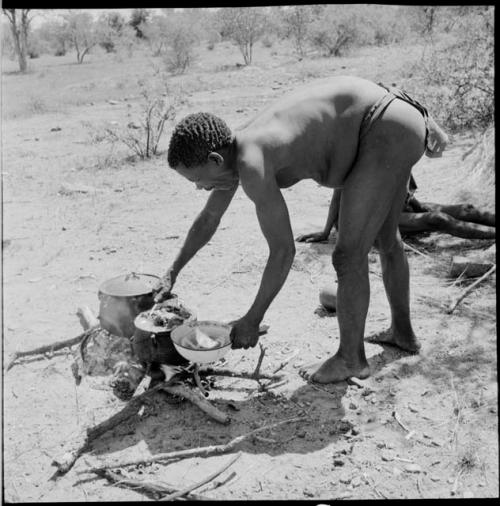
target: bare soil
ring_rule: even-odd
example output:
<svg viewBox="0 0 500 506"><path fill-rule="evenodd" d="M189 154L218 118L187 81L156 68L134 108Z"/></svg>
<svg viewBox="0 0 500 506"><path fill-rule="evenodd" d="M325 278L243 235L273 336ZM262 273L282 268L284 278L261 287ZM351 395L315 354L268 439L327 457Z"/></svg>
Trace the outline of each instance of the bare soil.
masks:
<svg viewBox="0 0 500 506"><path fill-rule="evenodd" d="M474 253L492 245L492 241L470 241L436 233L407 241L422 254L410 251L412 323L423 344L420 355L409 355L392 348L365 342L372 375L359 386L347 384L317 386L305 383L297 373L301 364L323 360L337 350L339 333L336 317L317 311L319 289L336 281L330 258L335 244L297 244L297 254L287 282L264 318L271 330L260 340L267 348L261 372L270 372L297 349L301 353L284 369L289 383L260 395L255 381L220 379L209 397L233 418L229 427L216 424L190 403L170 404L161 394L138 416L97 440L67 475L53 482L51 461L83 426L106 419L123 405L106 386L106 378L87 378L77 387L70 371L71 354L22 362L3 375L3 455L5 499L12 502L144 500L142 493L117 487L78 472L103 460L140 458L167 451L223 443L262 425L304 414L306 418L241 444L242 456L225 474L235 471L237 477L218 489L195 491L212 499L336 499L491 497L498 496L498 445L495 276L480 286L449 316L445 305L466 286L447 278L452 255ZM2 118L3 198L3 311L4 355L79 335L81 329L74 311L83 304L98 310L97 289L104 280L129 271L162 274L177 254L188 228L208 197L168 168L164 154L147 161L129 160L125 148L100 142L95 136L103 122L126 122L137 101L134 79L150 69L150 59L137 55L123 62L104 55L91 56L82 66L73 62L74 55L62 58L44 57L33 62L34 70L26 76L15 74L15 62L4 61ZM369 49L345 58L296 60L288 47L257 48L252 67L236 68L240 58L235 48L223 44L212 52L201 48L199 61L188 75L172 77L172 83L185 97L177 116L201 110L217 113L233 127L252 117L256 110L295 85L333 74L352 74L396 83L404 61L416 48ZM239 189L214 238L179 275L175 291L203 319L230 321L244 314L255 297L268 252L251 203ZM462 157L473 141L471 135L456 136L441 160L422 159L415 168L419 200L451 204L464 177ZM322 228L332 192L306 180L284 191L295 235ZM124 469L124 473L135 478L164 481L179 489L212 473L232 456L225 455ZM382 282L379 258L374 250L370 255L371 301L366 326L366 338L388 330L389 309ZM229 352L225 368L253 371L259 354L259 348ZM171 126L160 145L165 152Z"/></svg>

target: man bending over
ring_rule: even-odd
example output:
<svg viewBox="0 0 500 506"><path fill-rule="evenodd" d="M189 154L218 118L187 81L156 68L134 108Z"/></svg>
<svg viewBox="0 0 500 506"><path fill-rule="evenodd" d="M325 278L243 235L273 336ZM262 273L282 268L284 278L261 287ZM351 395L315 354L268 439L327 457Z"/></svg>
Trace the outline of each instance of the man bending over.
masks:
<svg viewBox="0 0 500 506"><path fill-rule="evenodd" d="M338 76L305 86L283 97L260 113L243 128L233 133L221 118L202 112L187 116L174 129L168 151L168 163L177 172L201 188L211 192L205 206L194 221L179 253L156 289L156 300L160 302L167 298L181 270L214 234L239 185L254 204L261 229L269 247L269 255L255 299L246 313L233 324L231 335L233 349L255 347L259 336L259 325L271 303L285 282L293 261L295 248L288 210L281 191L304 179L312 179L321 185L333 189L342 188L342 195L339 204L338 237L332 259L338 277L337 312L340 331L340 344L337 352L322 362L305 367L300 373L304 378L321 383L338 382L351 377L365 378L370 374L364 348L364 332L369 300L368 253L374 243L379 247L384 283L391 310L391 334L384 341L410 352L418 352L420 345L411 325L409 302L409 270L398 228L398 220L405 200L411 169L425 152L439 153L446 143L446 136L430 119L425 108L397 89L387 89L363 78Z"/></svg>

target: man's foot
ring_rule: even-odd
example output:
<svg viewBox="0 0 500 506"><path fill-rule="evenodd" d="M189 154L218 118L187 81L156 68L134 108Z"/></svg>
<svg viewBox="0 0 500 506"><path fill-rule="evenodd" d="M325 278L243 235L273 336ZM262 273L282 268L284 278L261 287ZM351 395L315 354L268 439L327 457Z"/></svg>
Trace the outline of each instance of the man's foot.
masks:
<svg viewBox="0 0 500 506"><path fill-rule="evenodd" d="M374 335L367 338L366 340L371 343L395 346L403 350L414 354L418 353L421 348L421 345L417 337L413 334L410 336L399 333L390 329L388 330Z"/></svg>
<svg viewBox="0 0 500 506"><path fill-rule="evenodd" d="M368 364L366 361L353 364L349 364L337 354L322 363L318 363L304 366L299 372L302 377L308 381L320 383L334 383L346 380L351 377L355 377L360 379L364 379L368 377L370 373Z"/></svg>

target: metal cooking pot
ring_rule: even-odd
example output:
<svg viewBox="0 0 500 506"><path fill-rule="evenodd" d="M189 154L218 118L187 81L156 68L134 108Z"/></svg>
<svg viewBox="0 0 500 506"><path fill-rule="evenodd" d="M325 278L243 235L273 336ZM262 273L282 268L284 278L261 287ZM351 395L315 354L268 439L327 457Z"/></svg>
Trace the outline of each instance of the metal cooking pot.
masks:
<svg viewBox="0 0 500 506"><path fill-rule="evenodd" d="M191 322L196 321L196 315L175 298L170 303L182 309L185 314L190 316L175 318L165 326L155 325L148 316L147 311L137 316L134 322L136 329L132 339L132 346L134 354L143 365L150 364L154 366L162 364L173 365L186 365L190 362L179 354L171 339L171 332L180 325L186 322ZM168 309L169 300L165 303Z"/></svg>
<svg viewBox="0 0 500 506"><path fill-rule="evenodd" d="M100 300L99 315L100 324L102 328L115 335L130 338L134 335L136 328L134 324L134 320L137 315L142 312L152 308L154 304L153 288L160 279L158 276L147 274L133 272L128 274L117 276L106 281L99 286L98 296Z"/></svg>

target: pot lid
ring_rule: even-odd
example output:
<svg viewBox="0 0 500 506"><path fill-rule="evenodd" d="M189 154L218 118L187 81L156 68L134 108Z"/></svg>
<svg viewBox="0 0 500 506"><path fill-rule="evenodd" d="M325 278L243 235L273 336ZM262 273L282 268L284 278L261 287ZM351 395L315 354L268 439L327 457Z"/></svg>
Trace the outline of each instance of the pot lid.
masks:
<svg viewBox="0 0 500 506"><path fill-rule="evenodd" d="M152 292L152 288L160 279L158 276L147 274L133 272L112 278L102 283L98 290L105 295L114 296L138 296L147 294Z"/></svg>

